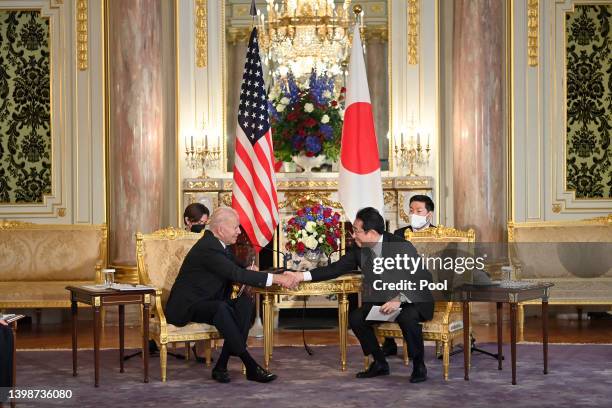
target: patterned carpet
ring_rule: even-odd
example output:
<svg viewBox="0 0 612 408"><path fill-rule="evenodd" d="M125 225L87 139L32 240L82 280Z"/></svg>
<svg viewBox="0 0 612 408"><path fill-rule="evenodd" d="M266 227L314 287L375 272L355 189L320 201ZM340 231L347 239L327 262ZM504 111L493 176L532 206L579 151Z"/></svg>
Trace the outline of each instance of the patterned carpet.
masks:
<svg viewBox="0 0 612 408"><path fill-rule="evenodd" d="M93 387L93 351L79 351L79 377L71 377L71 351L18 351L18 383L21 388L44 389L71 389L74 396L69 400L18 402L17 407L61 406L78 407L286 407L373 407L400 406L453 408L460 407L610 407L612 399L612 345L550 345L549 375L542 375L542 345L522 344L518 346L518 385L512 387L508 348L504 349L507 356L503 371L498 371L495 359L479 354L474 355L470 382L463 381L462 353L451 357L450 381L442 380L441 361L432 357L433 349L427 348L429 381L419 384L409 384L410 367L405 367L399 357L390 358L391 376L362 380L354 379L354 373L362 368L363 361L359 347L351 347L349 351L349 369L345 372L338 371L338 347L314 347L314 356L308 356L301 347L280 347L275 349L272 370L280 377L271 384L260 384L247 381L240 373L240 362L232 358L230 364L231 384L219 384L210 379L210 370L192 361L186 362L169 357L168 383L160 383L159 358L151 358L150 383L142 384L142 366L139 357L126 361L126 373L118 373L118 352L111 350L102 351L101 382L99 389ZM261 347L251 350L257 360L261 361ZM483 346L491 350L497 348L492 344Z"/></svg>

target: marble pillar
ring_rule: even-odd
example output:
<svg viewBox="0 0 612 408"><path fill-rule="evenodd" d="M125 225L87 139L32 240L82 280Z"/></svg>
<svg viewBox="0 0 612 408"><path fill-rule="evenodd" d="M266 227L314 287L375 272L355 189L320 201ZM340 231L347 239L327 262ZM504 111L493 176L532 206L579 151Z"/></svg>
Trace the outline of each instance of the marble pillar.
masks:
<svg viewBox="0 0 612 408"><path fill-rule="evenodd" d="M146 233L160 228L162 219L164 138L162 76L161 0L122 0L108 2L108 30L109 116L108 120L109 128L108 174L109 180L109 260L112 265L135 265L135 235L138 231Z"/></svg>
<svg viewBox="0 0 612 408"><path fill-rule="evenodd" d="M478 242L503 242L506 222L506 173L504 101L505 0L454 0L453 78L453 125L454 221L457 228L474 228Z"/></svg>

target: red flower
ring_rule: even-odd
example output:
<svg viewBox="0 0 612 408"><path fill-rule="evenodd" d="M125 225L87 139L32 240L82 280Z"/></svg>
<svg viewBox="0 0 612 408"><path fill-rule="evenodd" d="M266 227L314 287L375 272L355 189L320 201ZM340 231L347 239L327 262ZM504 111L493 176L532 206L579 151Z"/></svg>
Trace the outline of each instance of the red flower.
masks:
<svg viewBox="0 0 612 408"><path fill-rule="evenodd" d="M287 244L286 242L285 248L287 251L291 251L292 249L291 243L289 241Z"/></svg>
<svg viewBox="0 0 612 408"><path fill-rule="evenodd" d="M334 100L331 102L331 106L336 107L338 103L336 100Z"/></svg>
<svg viewBox="0 0 612 408"><path fill-rule="evenodd" d="M297 211L297 215L301 217L302 217L306 214L305 213L304 209L300 209Z"/></svg>
<svg viewBox="0 0 612 408"><path fill-rule="evenodd" d="M305 250L305 246L304 243L300 242L298 242L296 248L298 252L303 252Z"/></svg>
<svg viewBox="0 0 612 408"><path fill-rule="evenodd" d="M342 87L340 91L340 93L345 93L346 92L346 88L344 87Z"/></svg>
<svg viewBox="0 0 612 408"><path fill-rule="evenodd" d="M333 245L335 243L335 239L330 236L329 237L328 235L326 239L328 244Z"/></svg>
<svg viewBox="0 0 612 408"><path fill-rule="evenodd" d="M307 127L314 127L317 123L315 119L311 117L310 117L304 121L304 125Z"/></svg>
<svg viewBox="0 0 612 408"><path fill-rule="evenodd" d="M323 215L325 218L329 218L331 216L332 212L331 208L327 208L323 211Z"/></svg>
<svg viewBox="0 0 612 408"><path fill-rule="evenodd" d="M334 232L334 234L336 238L340 238L341 235L341 231L338 229L337 228Z"/></svg>
<svg viewBox="0 0 612 408"><path fill-rule="evenodd" d="M292 121L298 118L299 114L299 112L297 111L292 111L287 115L287 119L291 121Z"/></svg>

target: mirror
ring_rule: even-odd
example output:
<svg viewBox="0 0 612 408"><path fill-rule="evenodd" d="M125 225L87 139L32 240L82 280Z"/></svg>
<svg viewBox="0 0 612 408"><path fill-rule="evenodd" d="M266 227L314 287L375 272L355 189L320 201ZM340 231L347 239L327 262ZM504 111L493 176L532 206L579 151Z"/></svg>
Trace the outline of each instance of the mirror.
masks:
<svg viewBox="0 0 612 408"><path fill-rule="evenodd" d="M362 6L364 19L363 42L365 46L365 60L382 170L389 170L390 89L389 46L388 40L390 0L363 0L359 1L341 0L257 0L256 4L260 15L255 23L264 29L269 28L270 16L274 22L274 13L278 16L277 21L283 21L282 16L286 7L297 7L297 10L289 9L288 14L309 13L318 17L321 22L323 16L331 16L339 21L344 11L352 24L347 31L351 33L354 20L353 7L356 3ZM227 171L233 171L234 159L235 134L242 77L248 41L252 28L253 20L249 14L251 0L225 0L225 90L225 124L227 163ZM269 99L279 95L279 89L287 83L286 78L287 70L279 64L276 57L270 53L262 56L264 64L264 74L269 92ZM328 71L333 71L333 94L329 101L337 99L342 110L343 104L338 96L345 80L347 63L346 59ZM339 46L339 50L346 48L348 40L337 39L342 28L338 22L333 29L323 32L323 25L317 24L319 36L327 35L331 42L343 42ZM294 36L294 45L298 43L297 36L302 35L296 26L276 24L273 32L282 36ZM297 83L308 87L309 68L298 73ZM334 166L329 162L320 167L319 171L331 171ZM284 171L296 171L290 166L284 166ZM265 44L262 44L260 54L265 53ZM287 47L296 51L298 47Z"/></svg>

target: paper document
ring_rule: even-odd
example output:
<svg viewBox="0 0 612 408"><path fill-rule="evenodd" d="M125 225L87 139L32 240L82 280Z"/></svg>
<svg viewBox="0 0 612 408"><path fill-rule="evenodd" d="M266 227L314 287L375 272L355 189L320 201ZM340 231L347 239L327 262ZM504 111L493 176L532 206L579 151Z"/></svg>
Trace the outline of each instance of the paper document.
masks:
<svg viewBox="0 0 612 408"><path fill-rule="evenodd" d="M153 287L137 284L139 285L125 284L113 283L111 287L116 290L122 291L141 290L154 289Z"/></svg>
<svg viewBox="0 0 612 408"><path fill-rule="evenodd" d="M380 321L386 321L393 322L400 313L402 308L399 308L393 312L388 314L385 314L380 311L381 306L373 306L370 311L365 320Z"/></svg>

